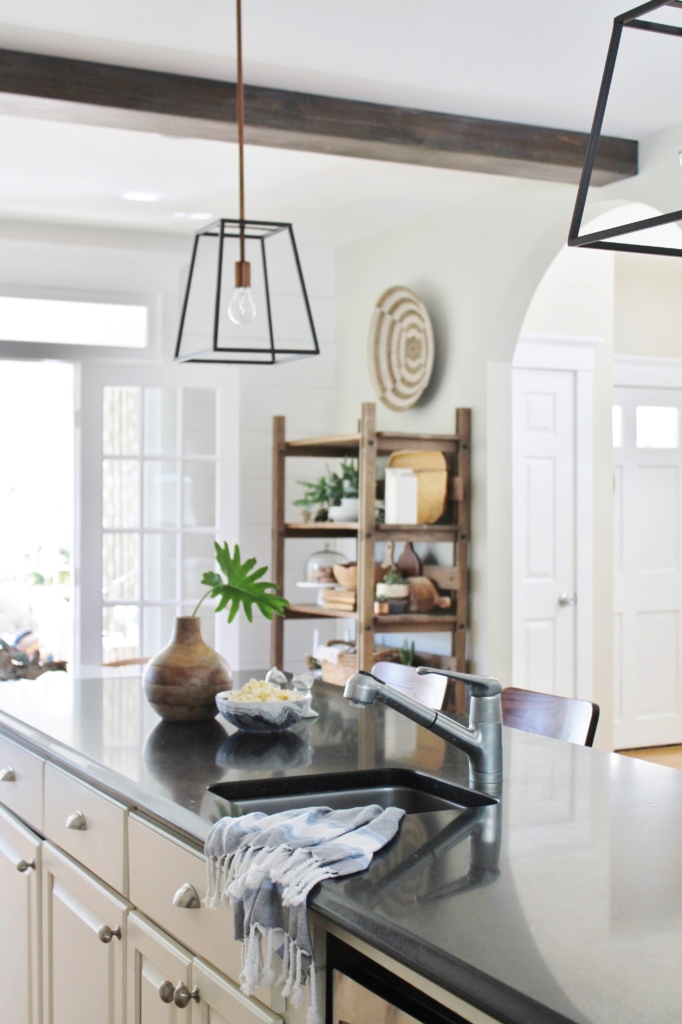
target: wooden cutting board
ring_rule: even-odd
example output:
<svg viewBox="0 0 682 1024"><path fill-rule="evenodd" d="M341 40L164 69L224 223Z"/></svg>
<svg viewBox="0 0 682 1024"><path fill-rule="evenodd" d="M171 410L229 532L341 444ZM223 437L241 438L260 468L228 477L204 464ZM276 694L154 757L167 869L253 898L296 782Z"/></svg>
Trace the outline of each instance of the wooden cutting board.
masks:
<svg viewBox="0 0 682 1024"><path fill-rule="evenodd" d="M435 523L443 515L446 506L448 473L446 460L443 452L424 450L407 450L391 453L387 465L392 468L411 468L417 476L417 523Z"/></svg>

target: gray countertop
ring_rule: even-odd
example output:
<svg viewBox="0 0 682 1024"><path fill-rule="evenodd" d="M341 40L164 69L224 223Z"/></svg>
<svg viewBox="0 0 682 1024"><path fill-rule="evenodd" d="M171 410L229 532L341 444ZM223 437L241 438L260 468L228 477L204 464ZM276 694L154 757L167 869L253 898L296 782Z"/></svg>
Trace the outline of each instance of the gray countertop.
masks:
<svg viewBox="0 0 682 1024"><path fill-rule="evenodd" d="M679 1024L682 1014L682 772L505 729L505 781L500 806L463 812L441 812L407 817L398 840L362 874L322 885L310 903L317 912L499 1019L520 1024L562 1021L596 1024ZM414 768L465 784L468 764L462 754L381 705L360 713L345 702L336 687L316 686L313 705L321 714L286 734L265 739L237 733L221 718L199 726L162 723L143 699L138 676L75 680L58 673L32 681L0 683L0 728L199 845L204 840L214 808L205 786L218 781L389 766Z"/></svg>

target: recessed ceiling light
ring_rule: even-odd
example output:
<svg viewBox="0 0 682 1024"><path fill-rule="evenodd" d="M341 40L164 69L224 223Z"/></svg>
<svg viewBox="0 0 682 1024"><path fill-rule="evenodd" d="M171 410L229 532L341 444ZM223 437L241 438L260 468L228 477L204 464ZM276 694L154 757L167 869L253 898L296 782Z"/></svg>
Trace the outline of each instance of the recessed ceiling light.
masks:
<svg viewBox="0 0 682 1024"><path fill-rule="evenodd" d="M185 212L174 212L173 217L178 219L195 220L205 220L209 219L213 216L212 213L196 212L191 213Z"/></svg>
<svg viewBox="0 0 682 1024"><path fill-rule="evenodd" d="M161 199L160 195L155 193L138 191L127 191L122 194L122 198L126 200L140 202L155 202Z"/></svg>

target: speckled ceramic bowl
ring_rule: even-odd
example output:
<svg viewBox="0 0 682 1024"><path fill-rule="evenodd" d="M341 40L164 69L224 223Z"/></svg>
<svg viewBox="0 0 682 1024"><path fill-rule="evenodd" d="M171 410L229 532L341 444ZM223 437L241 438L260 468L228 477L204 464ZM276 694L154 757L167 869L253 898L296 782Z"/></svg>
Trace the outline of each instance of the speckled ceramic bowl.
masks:
<svg viewBox="0 0 682 1024"><path fill-rule="evenodd" d="M230 699L233 695L233 691L224 691L217 694L215 699L217 707L225 719L238 728L250 732L281 732L296 724L310 710L311 694L302 694L300 699L283 701L237 701Z"/></svg>

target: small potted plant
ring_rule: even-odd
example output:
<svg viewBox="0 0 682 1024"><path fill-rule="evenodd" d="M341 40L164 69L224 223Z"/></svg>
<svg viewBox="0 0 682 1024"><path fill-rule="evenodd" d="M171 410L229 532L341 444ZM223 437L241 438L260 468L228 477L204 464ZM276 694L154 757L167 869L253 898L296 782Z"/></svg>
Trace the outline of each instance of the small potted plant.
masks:
<svg viewBox="0 0 682 1024"><path fill-rule="evenodd" d="M255 557L242 562L239 546L235 544L232 554L226 542L223 546L216 543L215 548L219 572L210 571L203 574L201 582L207 589L191 615L177 617L170 643L150 661L144 670L143 683L148 701L162 718L179 722L196 721L214 718L216 713L215 695L232 686L232 673L226 660L202 640L198 613L203 601L210 596L217 600L216 613L227 610L227 620L231 624L242 606L248 622L253 622L253 608L257 609L265 618L272 620L275 614L282 615L289 602L276 593L276 584L262 580L267 571L267 566L256 568L257 563Z"/></svg>
<svg viewBox="0 0 682 1024"><path fill-rule="evenodd" d="M376 584L375 594L377 601L389 603L389 614L400 614L406 612L408 608L409 586L406 579L400 570L393 565L385 575L382 581Z"/></svg>

